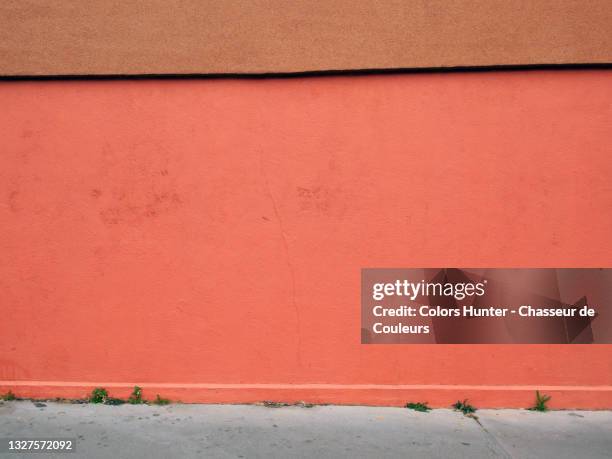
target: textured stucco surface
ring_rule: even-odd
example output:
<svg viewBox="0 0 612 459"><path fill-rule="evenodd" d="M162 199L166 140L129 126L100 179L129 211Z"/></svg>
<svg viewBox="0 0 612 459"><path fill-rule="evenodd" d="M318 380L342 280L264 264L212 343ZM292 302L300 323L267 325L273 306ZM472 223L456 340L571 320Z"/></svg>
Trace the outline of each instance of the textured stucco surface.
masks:
<svg viewBox="0 0 612 459"><path fill-rule="evenodd" d="M576 267L611 266L612 71L542 71L264 80L7 82L0 85L0 132L3 166L0 170L0 290L0 385L37 394L83 395L91 383L117 383L165 384L172 397L185 400L248 401L276 396L293 400L308 396L327 402L398 404L417 388L430 403L445 406L461 391L482 406L527 406L536 387L555 386L553 404L598 407L611 403L611 345L440 345L360 346L360 268L377 266ZM500 386L525 385L524 391L509 391ZM464 385L453 392L438 385Z"/></svg>
<svg viewBox="0 0 612 459"><path fill-rule="evenodd" d="M182 74L299 72L306 71L508 65L612 63L612 11L609 0L462 0L421 0L399 1L341 0L327 1L295 0L291 1L189 0L182 1L142 0L126 2L102 0L86 1L6 0L0 3L0 75Z"/></svg>

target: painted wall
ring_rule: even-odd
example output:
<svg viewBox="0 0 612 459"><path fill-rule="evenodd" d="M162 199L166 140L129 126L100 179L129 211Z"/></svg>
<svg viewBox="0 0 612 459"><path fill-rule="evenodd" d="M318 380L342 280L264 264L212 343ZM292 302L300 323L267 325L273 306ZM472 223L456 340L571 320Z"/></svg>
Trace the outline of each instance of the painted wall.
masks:
<svg viewBox="0 0 612 459"><path fill-rule="evenodd" d="M0 391L11 387L18 396L82 396L95 385L106 385L114 395L125 395L133 384L141 384L150 398L156 393L185 401L306 400L316 402L398 404L417 399L441 407L468 396L476 406L527 406L536 387L553 394L552 406L612 407L612 345L432 345L369 346L360 344L360 268L365 267L599 267L612 265L612 197L612 71L532 71L258 80L191 80L4 82L0 86L0 251Z"/></svg>

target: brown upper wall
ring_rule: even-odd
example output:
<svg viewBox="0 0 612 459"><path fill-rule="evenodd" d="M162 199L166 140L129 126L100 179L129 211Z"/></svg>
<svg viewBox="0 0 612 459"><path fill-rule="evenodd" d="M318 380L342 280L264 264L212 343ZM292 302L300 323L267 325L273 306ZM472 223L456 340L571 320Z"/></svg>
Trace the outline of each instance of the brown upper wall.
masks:
<svg viewBox="0 0 612 459"><path fill-rule="evenodd" d="M0 75L94 75L255 73L339 70L594 63L612 63L612 5L610 0L434 0L409 1L335 0L241 0L127 1L113 0L5 0L0 3Z"/></svg>

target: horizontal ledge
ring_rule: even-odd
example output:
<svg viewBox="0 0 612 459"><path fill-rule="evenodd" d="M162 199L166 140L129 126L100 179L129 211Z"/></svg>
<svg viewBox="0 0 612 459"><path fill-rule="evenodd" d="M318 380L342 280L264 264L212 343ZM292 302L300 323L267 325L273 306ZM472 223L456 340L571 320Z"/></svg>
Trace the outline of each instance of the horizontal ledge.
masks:
<svg viewBox="0 0 612 459"><path fill-rule="evenodd" d="M400 384L326 384L322 383L304 384L270 383L234 383L230 384L216 383L169 383L147 382L112 382L52 381L0 380L0 386L63 387L128 387L139 386L144 388L199 389L219 390L230 389L299 390L443 390L456 391L460 390L499 391L595 391L612 392L612 385L451 385L429 384L412 385Z"/></svg>

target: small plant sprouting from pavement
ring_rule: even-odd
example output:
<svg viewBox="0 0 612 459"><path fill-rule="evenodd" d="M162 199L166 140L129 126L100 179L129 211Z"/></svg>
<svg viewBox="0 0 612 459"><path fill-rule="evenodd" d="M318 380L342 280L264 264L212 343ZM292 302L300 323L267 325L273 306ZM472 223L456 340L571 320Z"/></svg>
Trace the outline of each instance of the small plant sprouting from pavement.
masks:
<svg viewBox="0 0 612 459"><path fill-rule="evenodd" d="M94 404L117 405L121 405L125 403L125 400L119 399L120 398L109 397L108 392L105 388L98 387L93 390L90 395L89 402Z"/></svg>
<svg viewBox="0 0 612 459"><path fill-rule="evenodd" d="M128 401L131 404L141 404L143 403L142 394L142 390L139 386L135 386L131 395L129 396Z"/></svg>
<svg viewBox="0 0 612 459"><path fill-rule="evenodd" d="M108 393L106 389L99 387L92 390L89 401L94 404L105 403L108 398Z"/></svg>
<svg viewBox="0 0 612 459"><path fill-rule="evenodd" d="M69 403L74 404L79 404L88 403L110 405L121 405L126 403L135 404L147 404L166 405L172 403L171 400L163 398L158 394L156 398L153 402L147 402L142 397L142 388L135 386L132 393L126 402L125 399L110 397L107 390L102 387L97 387L93 389L88 398L84 399L69 399L57 397L52 399L19 398L10 390L4 394L0 394L0 401L29 400L39 407L38 403L44 406L43 402ZM174 403L181 403L180 401Z"/></svg>
<svg viewBox="0 0 612 459"><path fill-rule="evenodd" d="M536 390L536 402L534 406L527 409L534 411L544 412L548 411L549 407L548 409L547 403L551 398L552 397L544 394L540 394L540 392Z"/></svg>
<svg viewBox="0 0 612 459"><path fill-rule="evenodd" d="M166 405L170 403L170 400L168 399L163 398L158 394L157 393L156 398L153 403L157 405Z"/></svg>
<svg viewBox="0 0 612 459"><path fill-rule="evenodd" d="M452 406L456 411L460 411L465 415L470 415L476 412L476 408L473 406L469 404L467 399L462 400L464 401L458 401L454 404Z"/></svg>
<svg viewBox="0 0 612 459"><path fill-rule="evenodd" d="M0 397L3 401L11 401L16 400L16 397L14 393L10 390L7 393L1 396Z"/></svg>
<svg viewBox="0 0 612 459"><path fill-rule="evenodd" d="M415 411L422 412L427 412L431 410L431 409L427 404L427 402L419 402L415 403L411 402L406 404L406 408L411 409Z"/></svg>

